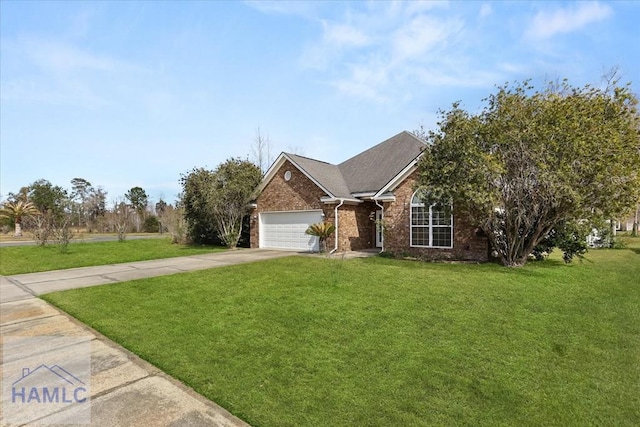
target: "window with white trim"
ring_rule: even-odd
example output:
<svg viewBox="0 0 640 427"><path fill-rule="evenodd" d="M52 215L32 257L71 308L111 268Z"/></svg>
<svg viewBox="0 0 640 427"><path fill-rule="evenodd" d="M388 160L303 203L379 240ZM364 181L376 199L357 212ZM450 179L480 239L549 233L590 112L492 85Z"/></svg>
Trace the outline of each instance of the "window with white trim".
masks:
<svg viewBox="0 0 640 427"><path fill-rule="evenodd" d="M415 192L411 201L410 224L410 247L418 247L453 248L453 218L451 206L444 206L436 204L427 207Z"/></svg>

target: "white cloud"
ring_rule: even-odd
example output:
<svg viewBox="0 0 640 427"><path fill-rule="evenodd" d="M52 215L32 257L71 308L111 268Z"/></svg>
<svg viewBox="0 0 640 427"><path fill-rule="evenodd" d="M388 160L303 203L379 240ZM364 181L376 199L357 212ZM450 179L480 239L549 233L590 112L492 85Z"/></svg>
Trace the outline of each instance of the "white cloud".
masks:
<svg viewBox="0 0 640 427"><path fill-rule="evenodd" d="M481 88L490 86L500 81L500 73L492 71L488 71L480 69L473 69L468 66L456 66L452 64L446 64L442 66L434 66L427 68L416 70L416 74L419 79L424 85L456 87L477 88Z"/></svg>
<svg viewBox="0 0 640 427"><path fill-rule="evenodd" d="M612 17L613 7L603 2L575 3L552 9L547 8L536 15L531 14L529 6L511 5L504 9L490 2L452 7L440 2L435 9L430 5L416 5L412 2L371 3L348 6L340 15L333 13L330 20L324 21L316 41L310 43L303 57L318 73L314 80L326 84L347 97L391 105L416 98L416 90L436 93L484 88L490 90L496 83L550 73L557 73L565 67L581 61L576 55L568 55L566 49L553 41L552 36L565 32L583 30L590 25ZM531 39L518 39L523 30L535 38L534 49L530 49Z"/></svg>
<svg viewBox="0 0 640 427"><path fill-rule="evenodd" d="M432 11L433 9L440 8L447 8L450 2L446 1L423 0L412 0L414 1L409 1L404 4L400 3L404 9L405 13L408 15L420 14L426 12Z"/></svg>
<svg viewBox="0 0 640 427"><path fill-rule="evenodd" d="M322 7L322 3L315 1L296 1L274 0L250 0L243 3L263 13L272 14L301 16L307 18L312 19L316 16L318 8Z"/></svg>
<svg viewBox="0 0 640 427"><path fill-rule="evenodd" d="M505 61L500 63L496 64L498 69L503 70L511 74L526 75L529 71L527 65L521 63L517 63Z"/></svg>
<svg viewBox="0 0 640 427"><path fill-rule="evenodd" d="M373 40L364 31L367 27L362 29L350 23L335 22L326 20L320 20L323 30L322 40L313 44L304 51L301 60L301 64L305 67L324 70L328 64L339 59L343 54L351 49L357 49L362 48L371 44Z"/></svg>
<svg viewBox="0 0 640 427"><path fill-rule="evenodd" d="M95 17L95 11L89 8L80 11L74 16L69 17L70 21L68 26L67 31L68 36L75 39L76 38L84 37L88 34L92 27L92 22Z"/></svg>
<svg viewBox="0 0 640 427"><path fill-rule="evenodd" d="M321 21L323 30L322 38L307 48L302 57L302 64L329 75L320 79L346 95L381 103L412 99L410 85L421 84L451 84L460 85L460 79L450 77L459 73L464 74L464 70L455 70L454 74L443 65L447 56L466 57L464 45L465 22L461 18L433 11L449 4L441 2L434 4L430 2L425 3L405 2L381 3L373 2L356 11L348 9L341 18L334 18L331 22ZM425 81L422 77L428 69L432 78Z"/></svg>
<svg viewBox="0 0 640 427"><path fill-rule="evenodd" d="M116 61L103 57L79 50L71 46L47 41L30 41L25 44L26 53L39 67L55 71L69 71L75 69L90 69L100 71L113 71L117 65Z"/></svg>
<svg viewBox="0 0 640 427"><path fill-rule="evenodd" d="M360 98L378 102L381 102L385 100L378 92L376 88L366 83L355 80L343 79L345 80L338 80L330 83L342 93Z"/></svg>
<svg viewBox="0 0 640 427"><path fill-rule="evenodd" d="M446 41L458 32L462 30L463 24L455 20L440 20L424 15L419 15L406 25L402 25L394 34L392 38L393 42L393 57L397 59L407 59L419 57L429 51L441 47L448 42Z"/></svg>
<svg viewBox="0 0 640 427"><path fill-rule="evenodd" d="M324 39L326 42L339 48L344 47L359 47L367 45L369 42L369 38L360 30L350 25L344 24L334 24L323 20L322 22L324 30Z"/></svg>
<svg viewBox="0 0 640 427"><path fill-rule="evenodd" d="M0 83L0 96L3 100L10 101L14 101L38 104L47 104L61 106L78 106L88 109L96 109L108 105L110 102L98 94L84 83L71 81L59 83L56 85L46 84L40 81L23 79L4 82Z"/></svg>
<svg viewBox="0 0 640 427"><path fill-rule="evenodd" d="M22 102L58 105L77 106L90 109L96 109L113 103L113 94L105 89L104 78L115 76L122 77L132 72L141 71L141 68L133 64L104 55L96 54L67 43L39 38L24 38L16 40L4 40L2 44L3 61L7 71L3 74L2 89L2 99Z"/></svg>
<svg viewBox="0 0 640 427"><path fill-rule="evenodd" d="M542 11L536 14L526 33L527 36L532 39L546 39L552 37L557 34L573 32L582 28L592 23L604 20L611 16L613 12L610 6L602 4L598 2L591 2L587 3L579 3L573 7L559 9L552 11Z"/></svg>
<svg viewBox="0 0 640 427"><path fill-rule="evenodd" d="M483 3L480 10L480 18L485 18L492 14L493 12L491 5L487 3Z"/></svg>
<svg viewBox="0 0 640 427"><path fill-rule="evenodd" d="M382 95L381 90L388 84L389 74L389 68L375 59L370 59L368 62L349 65L349 74L343 78L341 78L331 83L335 87L341 92L349 95L377 102L384 102L387 100L386 96Z"/></svg>

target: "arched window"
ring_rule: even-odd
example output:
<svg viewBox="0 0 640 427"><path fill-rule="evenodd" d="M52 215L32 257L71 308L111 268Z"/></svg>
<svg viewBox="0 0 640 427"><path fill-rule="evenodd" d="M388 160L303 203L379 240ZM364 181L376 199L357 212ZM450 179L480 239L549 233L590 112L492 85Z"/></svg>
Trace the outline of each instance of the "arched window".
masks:
<svg viewBox="0 0 640 427"><path fill-rule="evenodd" d="M411 201L410 224L410 246L417 247L453 248L453 218L451 206L436 205L426 206L415 192Z"/></svg>

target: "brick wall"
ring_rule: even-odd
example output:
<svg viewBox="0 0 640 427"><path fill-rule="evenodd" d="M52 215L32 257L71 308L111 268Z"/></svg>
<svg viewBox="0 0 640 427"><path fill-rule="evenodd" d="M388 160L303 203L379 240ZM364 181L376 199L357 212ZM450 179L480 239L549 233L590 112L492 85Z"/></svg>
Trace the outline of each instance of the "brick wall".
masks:
<svg viewBox="0 0 640 427"><path fill-rule="evenodd" d="M367 249L375 247L375 210L378 209L372 202L365 202L357 205L344 205L339 208L339 232L340 236L339 243L339 251L345 250L349 251ZM373 219L370 218L373 211Z"/></svg>
<svg viewBox="0 0 640 427"><path fill-rule="evenodd" d="M435 248L426 248L410 247L410 210L411 200L414 192L415 172L401 184L394 192L396 198L395 202L385 203L384 250L400 254L404 254L430 260L465 260L484 261L488 260L488 243L486 238L478 236L477 229L464 218L456 215L454 205L454 225L453 248L449 249Z"/></svg>

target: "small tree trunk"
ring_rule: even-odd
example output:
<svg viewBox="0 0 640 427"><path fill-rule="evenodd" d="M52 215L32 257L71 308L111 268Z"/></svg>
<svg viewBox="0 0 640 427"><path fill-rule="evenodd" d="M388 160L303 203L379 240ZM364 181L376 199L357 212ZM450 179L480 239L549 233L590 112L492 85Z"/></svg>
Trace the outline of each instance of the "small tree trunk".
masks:
<svg viewBox="0 0 640 427"><path fill-rule="evenodd" d="M611 238L610 239L609 245L610 249L615 247L615 243L617 232L617 230L616 221L612 219L610 221L610 234Z"/></svg>
<svg viewBox="0 0 640 427"><path fill-rule="evenodd" d="M507 267L521 267L525 265L527 260L527 257L526 257L522 259L511 259L504 257L502 259L502 264Z"/></svg>
<svg viewBox="0 0 640 427"><path fill-rule="evenodd" d="M23 236L21 224L20 222L16 221L15 224L15 231L14 236L17 237L21 237Z"/></svg>

